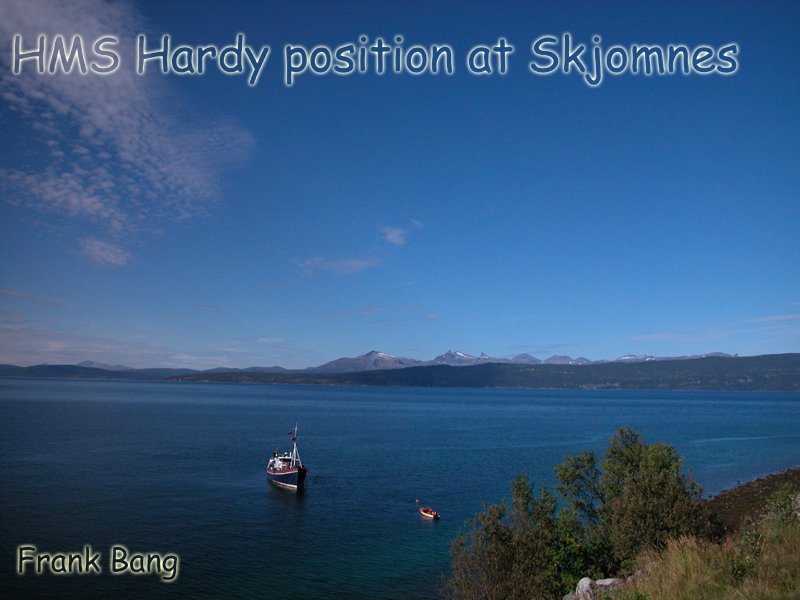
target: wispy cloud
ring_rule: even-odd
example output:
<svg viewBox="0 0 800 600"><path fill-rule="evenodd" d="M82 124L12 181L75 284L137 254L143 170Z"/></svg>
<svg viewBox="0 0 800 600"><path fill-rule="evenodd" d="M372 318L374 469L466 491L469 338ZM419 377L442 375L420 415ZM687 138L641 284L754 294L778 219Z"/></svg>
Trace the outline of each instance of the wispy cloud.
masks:
<svg viewBox="0 0 800 600"><path fill-rule="evenodd" d="M105 266L121 266L126 264L130 258L130 254L118 246L104 241L92 238L88 238L81 241L82 253L91 260L98 264Z"/></svg>
<svg viewBox="0 0 800 600"><path fill-rule="evenodd" d="M373 317L384 314L390 311L390 308L377 306L364 306L351 310L334 310L326 311L321 315L325 318L338 318L361 317Z"/></svg>
<svg viewBox="0 0 800 600"><path fill-rule="evenodd" d="M698 343L709 342L726 339L737 335L749 333L749 329L736 328L738 329L727 329L692 332L660 332L631 336L630 340L642 342L665 342Z"/></svg>
<svg viewBox="0 0 800 600"><path fill-rule="evenodd" d="M403 227L386 226L380 228L380 231L387 242L396 246L402 246L406 244L410 233L410 229ZM418 229L422 227L422 223L415 219L411 220L412 227Z"/></svg>
<svg viewBox="0 0 800 600"><path fill-rule="evenodd" d="M0 296L2 297L22 300L23 302L42 305L52 307L63 307L65 303L51 299L34 297L30 292L21 290L5 289L0 289Z"/></svg>
<svg viewBox="0 0 800 600"><path fill-rule="evenodd" d="M382 227L381 231L386 241L394 245L399 246L405 245L407 241L408 231L409 230L397 227Z"/></svg>
<svg viewBox="0 0 800 600"><path fill-rule="evenodd" d="M190 351L173 348L163 343L98 336L92 336L28 327L20 315L0 313L0 363L24 366L43 363L56 364L76 364L85 360L125 365L137 368L160 366L199 369L237 365L249 361L255 364L263 364L264 356L251 350L238 350L217 345L211 346L206 350L194 348Z"/></svg>
<svg viewBox="0 0 800 600"><path fill-rule="evenodd" d="M241 366L246 363L252 366L281 366L287 368L304 368L310 366L316 360L322 360L318 348L312 348L300 346L294 341L279 335L264 334L252 337L235 339L220 349L235 359L235 363Z"/></svg>
<svg viewBox="0 0 800 600"><path fill-rule="evenodd" d="M109 357L114 357L114 362L120 362L135 366L164 365L170 353L165 347L155 344L136 342L122 342L102 337L77 335L34 328L5 326L0 328L0 363L24 365L45 363L56 364L74 364L83 360L94 360L100 362L109 362Z"/></svg>
<svg viewBox="0 0 800 600"><path fill-rule="evenodd" d="M786 340L796 339L800 343L800 314L786 314L759 317L755 317L738 323L734 323L714 329L691 331L668 331L632 336L631 340L641 342L661 342L690 344L707 343L730 343L734 340L743 340L748 339L756 341L771 340Z"/></svg>
<svg viewBox="0 0 800 600"><path fill-rule="evenodd" d="M307 275L312 275L320 271L325 271L340 274L354 274L377 266L379 262L377 258L357 258L335 259L317 256L297 261L296 263Z"/></svg>
<svg viewBox="0 0 800 600"><path fill-rule="evenodd" d="M186 112L179 122L166 104L172 99L163 79L134 74L132 42L137 32L147 31L147 25L133 4L95 0L77 2L54 2L14 0L3 2L0 35L7 40L21 33L26 48L35 44L37 34L82 35L84 40L94 40L109 33L119 37L122 66L111 76L70 74L40 75L28 63L17 77L10 72L10 52L0 53L0 102L30 126L33 132L27 144L37 144L46 163L0 164L0 188L6 201L42 212L63 215L97 226L118 245L130 233L149 230L157 223L187 219L206 212L219 196L219 177L225 165L218 162L222 156L234 162L253 144L250 133L233 123L193 123ZM120 266L126 263L119 254L106 264ZM95 261L96 254L84 250L85 255Z"/></svg>
<svg viewBox="0 0 800 600"><path fill-rule="evenodd" d="M784 315L777 315L754 318L749 320L748 322L753 323L782 323L796 321L800 321L800 314L788 314Z"/></svg>

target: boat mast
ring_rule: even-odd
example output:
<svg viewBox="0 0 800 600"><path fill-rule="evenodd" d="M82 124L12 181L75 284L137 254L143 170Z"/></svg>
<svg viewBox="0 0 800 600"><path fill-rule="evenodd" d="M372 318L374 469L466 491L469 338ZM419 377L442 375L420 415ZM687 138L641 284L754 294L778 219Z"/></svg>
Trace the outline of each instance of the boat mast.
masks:
<svg viewBox="0 0 800 600"><path fill-rule="evenodd" d="M301 463L296 443L298 426L296 422L293 435L292 436L293 446L291 460L291 466L294 467L297 463Z"/></svg>

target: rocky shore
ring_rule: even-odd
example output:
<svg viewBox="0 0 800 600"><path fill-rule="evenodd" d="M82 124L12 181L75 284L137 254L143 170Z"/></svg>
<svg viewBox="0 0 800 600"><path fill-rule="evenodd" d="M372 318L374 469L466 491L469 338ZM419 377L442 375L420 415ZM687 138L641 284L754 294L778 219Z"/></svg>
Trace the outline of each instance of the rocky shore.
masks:
<svg viewBox="0 0 800 600"><path fill-rule="evenodd" d="M737 531L746 518L756 519L763 510L766 501L774 492L785 485L796 491L800 491L800 467L796 467L741 484L731 489L723 491L705 501L711 514L716 515L726 531Z"/></svg>

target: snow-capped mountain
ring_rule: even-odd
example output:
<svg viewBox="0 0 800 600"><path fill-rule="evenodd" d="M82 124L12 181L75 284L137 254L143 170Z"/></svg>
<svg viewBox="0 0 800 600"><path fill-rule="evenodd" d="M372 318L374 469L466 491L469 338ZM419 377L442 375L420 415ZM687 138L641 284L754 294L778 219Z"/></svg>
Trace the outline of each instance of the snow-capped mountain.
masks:
<svg viewBox="0 0 800 600"><path fill-rule="evenodd" d="M417 366L446 365L460 367L489 363L505 363L534 365L538 364L555 365L585 365L598 363L619 362L626 363L697 358L712 356L730 356L722 353L715 353L697 356L671 357L656 357L652 355L625 355L612 360L593 361L583 357L572 358L566 355L554 355L542 360L528 354L519 354L512 358L493 357L483 352L478 356L451 349L431 360L423 360L392 355L377 351L372 351L360 356L340 358L306 370L318 373L339 373L402 368Z"/></svg>
<svg viewBox="0 0 800 600"><path fill-rule="evenodd" d="M433 361L434 364L444 364L452 366L463 366L475 364L486 361L483 357L489 358L484 354L478 357L458 351L448 350L447 352L434 358Z"/></svg>
<svg viewBox="0 0 800 600"><path fill-rule="evenodd" d="M592 361L583 357L574 358L564 355L554 355L544 360L539 359L527 353L519 354L511 358L493 357L484 353L476 356L459 351L449 350L431 360L423 360L393 355L374 350L360 356L340 358L315 367L306 368L303 372L332 374L379 370L401 369L409 367L442 366L464 367L490 363L501 363L523 365L583 365L607 363L628 363L693 359L715 357L731 357L731 355L719 352L700 355L669 357L658 357L651 355L625 355L615 359ZM113 365L91 361L85 361L76 366L107 370L111 372L141 373L146 371L151 375L157 373L163 376L194 372L190 369L135 369L122 365ZM240 372L263 373L278 373L289 371L279 366L272 367L228 368L220 367L203 372L213 374L220 374Z"/></svg>
<svg viewBox="0 0 800 600"><path fill-rule="evenodd" d="M339 373L402 368L413 366L420 366L428 363L419 360L391 355L377 351L371 351L363 355L355 357L346 357L337 359L316 367L307 369L312 372L325 373Z"/></svg>
<svg viewBox="0 0 800 600"><path fill-rule="evenodd" d="M105 363L87 360L80 363L76 366L106 370L111 371L130 371L134 368L123 365L113 365Z"/></svg>
<svg viewBox="0 0 800 600"><path fill-rule="evenodd" d="M713 357L731 357L731 355L725 353L716 352L699 355L666 357L658 357L651 355L625 355L609 362L626 362L630 363L635 362L663 361L672 360L682 360L702 358ZM596 361L599 362L607 362L605 361Z"/></svg>

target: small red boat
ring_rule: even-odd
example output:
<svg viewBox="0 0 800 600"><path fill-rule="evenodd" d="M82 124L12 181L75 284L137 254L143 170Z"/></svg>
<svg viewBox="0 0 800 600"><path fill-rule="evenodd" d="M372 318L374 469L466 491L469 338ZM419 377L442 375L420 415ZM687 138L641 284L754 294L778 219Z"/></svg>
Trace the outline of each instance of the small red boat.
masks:
<svg viewBox="0 0 800 600"><path fill-rule="evenodd" d="M438 512L429 507L420 507L419 511L421 515L427 518L436 520L440 518L440 516Z"/></svg>

